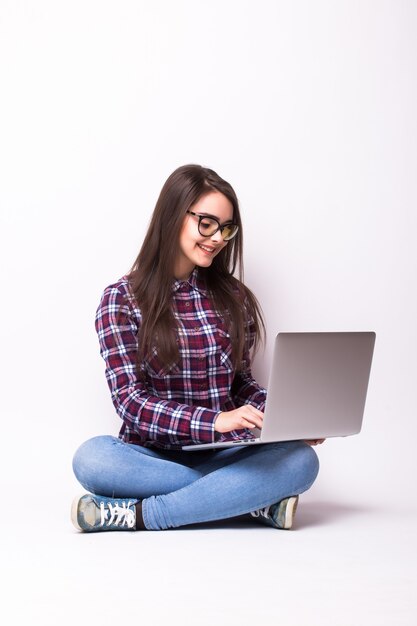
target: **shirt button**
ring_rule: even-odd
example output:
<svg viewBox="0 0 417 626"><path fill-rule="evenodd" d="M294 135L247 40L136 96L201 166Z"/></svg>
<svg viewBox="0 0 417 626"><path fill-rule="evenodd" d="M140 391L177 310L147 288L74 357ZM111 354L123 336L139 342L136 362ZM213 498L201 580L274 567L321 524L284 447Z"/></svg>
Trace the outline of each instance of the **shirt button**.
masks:
<svg viewBox="0 0 417 626"><path fill-rule="evenodd" d="M194 326L194 331L199 331L200 329L199 325L198 327L197 325L195 328Z"/></svg>
<svg viewBox="0 0 417 626"><path fill-rule="evenodd" d="M186 301L185 304L186 307L189 307L190 306L190 302L188 301Z"/></svg>

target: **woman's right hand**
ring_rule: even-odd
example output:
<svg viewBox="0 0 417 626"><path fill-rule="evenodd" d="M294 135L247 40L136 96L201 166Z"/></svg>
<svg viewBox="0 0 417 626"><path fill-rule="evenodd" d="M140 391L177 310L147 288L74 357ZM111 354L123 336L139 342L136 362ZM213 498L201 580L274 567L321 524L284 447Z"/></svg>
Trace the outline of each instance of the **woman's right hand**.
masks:
<svg viewBox="0 0 417 626"><path fill-rule="evenodd" d="M246 428L251 429L255 427L262 428L263 418L263 413L251 405L248 404L231 411L221 412L215 420L214 427L216 432L223 433Z"/></svg>

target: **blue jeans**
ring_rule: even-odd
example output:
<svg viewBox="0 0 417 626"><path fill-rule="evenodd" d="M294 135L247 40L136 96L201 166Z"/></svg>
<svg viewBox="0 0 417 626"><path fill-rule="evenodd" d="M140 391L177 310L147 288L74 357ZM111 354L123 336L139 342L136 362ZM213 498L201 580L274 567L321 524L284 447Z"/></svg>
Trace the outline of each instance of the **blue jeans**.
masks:
<svg viewBox="0 0 417 626"><path fill-rule="evenodd" d="M76 477L86 490L95 494L109 497L142 499L142 510L145 527L150 530L168 529L190 524L234 517L268 506L289 496L302 493L312 485L317 475L319 466L316 453L310 446L300 441L285 442L192 452L173 450L158 450L127 443L113 436L97 436L83 443L74 455L73 467Z"/></svg>

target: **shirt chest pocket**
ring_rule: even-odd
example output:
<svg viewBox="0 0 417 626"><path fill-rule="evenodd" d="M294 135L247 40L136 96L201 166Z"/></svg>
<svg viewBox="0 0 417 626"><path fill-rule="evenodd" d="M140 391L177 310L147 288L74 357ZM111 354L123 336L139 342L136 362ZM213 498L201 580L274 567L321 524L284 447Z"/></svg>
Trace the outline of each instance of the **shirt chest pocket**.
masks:
<svg viewBox="0 0 417 626"><path fill-rule="evenodd" d="M231 341L230 334L223 329L218 326L216 330L217 334L217 340L216 361L218 366L221 370L225 370L230 373L233 371L232 356L232 345Z"/></svg>

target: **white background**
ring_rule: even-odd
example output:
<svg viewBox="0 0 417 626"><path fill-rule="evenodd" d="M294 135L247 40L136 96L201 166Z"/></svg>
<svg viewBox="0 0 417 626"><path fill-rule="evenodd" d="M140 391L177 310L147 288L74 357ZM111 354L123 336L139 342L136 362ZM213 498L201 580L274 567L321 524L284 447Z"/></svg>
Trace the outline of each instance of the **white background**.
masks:
<svg viewBox="0 0 417 626"><path fill-rule="evenodd" d="M415 487L417 301L416 296L417 45L417 2L407 1L191 1L0 1L0 132L1 280L2 492L21 522L10 552L17 581L9 597L19 605L21 560L31 555L26 583L32 588L42 557L34 554L35 539L29 541L16 565L16 547L29 527L52 532L55 557L62 549L77 555L71 566L78 572L89 545L97 560L110 553L113 575L118 569L119 533L103 549L83 540L69 528L67 504L79 489L70 469L74 449L90 435L118 433L119 422L110 401L93 323L102 289L127 271L135 259L162 184L175 167L191 162L211 167L232 184L240 200L245 236L245 278L263 306L269 331L265 352L257 355L253 370L265 385L274 335L278 330L375 330L377 338L363 431L359 437L329 441L319 449L322 473L307 497L304 536L305 545L277 546L277 557L288 554L287 573L307 549L309 532L327 524L326 533L319 534L320 552L313 554L304 587L317 578L316 562L324 573L335 548L325 545L331 519L339 532L334 546L344 546L351 530L371 519L360 546L380 536L366 584L381 571L392 572L378 592L386 602L394 587L399 592L382 614L374 611L379 595L352 604L337 623L350 625L361 616L379 624L411 624L413 564L407 554L417 545L414 531ZM41 585L44 592L26 605L34 621L53 623L66 599L68 568L53 560ZM156 553L160 564L169 549L167 537L182 537L181 558L187 549L188 534L150 534L149 559ZM332 602L342 602L345 580L333 562ZM411 521L401 529L402 544L393 549L391 531L404 517ZM206 547L213 578L205 582L210 598L219 575ZM77 602L89 603L76 584L68 593ZM213 539L231 549L237 532ZM300 616L288 611L285 624L307 623ZM329 602L313 593L308 601L324 608ZM250 527L242 541L251 546L257 532ZM66 584L61 590L54 573L60 568ZM298 598L299 580L285 591ZM233 599L249 590L239 585L233 588ZM11 528L15 517L8 514L1 521ZM56 604L45 594L51 584ZM325 502L327 514L313 506Z"/></svg>

